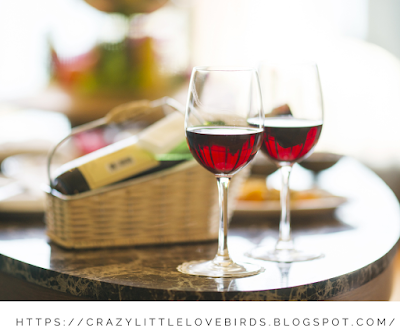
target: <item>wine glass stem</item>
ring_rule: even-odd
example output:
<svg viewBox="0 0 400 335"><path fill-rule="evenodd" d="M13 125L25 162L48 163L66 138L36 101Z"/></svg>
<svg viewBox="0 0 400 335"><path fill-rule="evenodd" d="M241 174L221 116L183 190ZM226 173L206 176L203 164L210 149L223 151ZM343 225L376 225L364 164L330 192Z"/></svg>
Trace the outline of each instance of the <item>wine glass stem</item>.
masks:
<svg viewBox="0 0 400 335"><path fill-rule="evenodd" d="M227 242L228 226L229 225L228 218L228 189L231 177L217 177L217 181L219 193L220 222L219 226L218 247L218 251L213 261L216 264L220 266L226 266L231 265L232 261L229 255Z"/></svg>
<svg viewBox="0 0 400 335"><path fill-rule="evenodd" d="M281 188L280 198L281 208L281 217L279 227L279 237L278 241L276 245L276 249L284 250L288 250L293 249L293 242L291 237L290 216L290 203L289 182L290 174L292 169L291 165L280 166L281 179L282 183Z"/></svg>

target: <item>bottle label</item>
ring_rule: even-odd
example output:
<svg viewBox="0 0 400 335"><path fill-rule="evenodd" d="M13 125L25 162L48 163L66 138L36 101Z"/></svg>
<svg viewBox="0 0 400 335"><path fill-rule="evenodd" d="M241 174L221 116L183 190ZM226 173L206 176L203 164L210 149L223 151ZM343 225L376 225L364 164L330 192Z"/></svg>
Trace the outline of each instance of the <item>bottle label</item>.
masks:
<svg viewBox="0 0 400 335"><path fill-rule="evenodd" d="M135 161L131 158L133 157L125 157L121 159L120 160L111 162L107 164L107 168L110 173L115 173L121 170L129 167L134 165Z"/></svg>
<svg viewBox="0 0 400 335"><path fill-rule="evenodd" d="M99 157L95 160L87 162L78 167L85 178L90 188L95 189L124 179L149 169L156 167L159 163L152 154L136 145L131 145L131 146L124 148L103 157Z"/></svg>

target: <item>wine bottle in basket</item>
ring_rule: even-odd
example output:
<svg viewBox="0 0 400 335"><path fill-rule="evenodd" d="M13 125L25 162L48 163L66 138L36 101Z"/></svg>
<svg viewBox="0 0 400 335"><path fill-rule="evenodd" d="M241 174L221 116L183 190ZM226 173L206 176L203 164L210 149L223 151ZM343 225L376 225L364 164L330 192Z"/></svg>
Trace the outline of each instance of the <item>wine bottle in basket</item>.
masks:
<svg viewBox="0 0 400 335"><path fill-rule="evenodd" d="M70 195L85 192L118 182L126 179L156 172L173 166L192 157L186 143L184 129L184 116L178 112L173 112L145 129L137 136L133 136L112 144L69 162L60 167L53 182L53 188L63 194Z"/></svg>

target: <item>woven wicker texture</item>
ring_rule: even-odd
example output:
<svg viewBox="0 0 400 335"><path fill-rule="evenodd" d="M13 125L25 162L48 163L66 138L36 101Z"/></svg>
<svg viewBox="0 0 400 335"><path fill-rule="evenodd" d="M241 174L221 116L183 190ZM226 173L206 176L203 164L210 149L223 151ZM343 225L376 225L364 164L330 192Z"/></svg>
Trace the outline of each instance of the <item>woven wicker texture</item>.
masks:
<svg viewBox="0 0 400 335"><path fill-rule="evenodd" d="M85 196L64 196L55 191L47 193L46 223L48 236L57 243L68 248L86 248L131 245L138 245L198 241L216 239L218 235L219 216L217 187L215 177L195 162L191 161L152 176L135 179L105 188L100 192L89 191ZM234 207L235 196L239 185L248 172L243 171L232 179L229 197L230 204L229 208L230 216Z"/></svg>

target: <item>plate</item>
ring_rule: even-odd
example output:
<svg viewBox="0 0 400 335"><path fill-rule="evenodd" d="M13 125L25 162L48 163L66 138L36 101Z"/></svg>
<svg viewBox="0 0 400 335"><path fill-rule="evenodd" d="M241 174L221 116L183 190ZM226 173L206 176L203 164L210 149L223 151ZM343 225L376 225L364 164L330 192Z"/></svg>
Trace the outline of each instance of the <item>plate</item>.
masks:
<svg viewBox="0 0 400 335"><path fill-rule="evenodd" d="M27 153L36 154L42 154L47 155L50 150L62 139L70 133L71 127L69 120L65 115L56 112L36 110L32 109L4 108L0 107L0 162L4 159L10 156Z"/></svg>
<svg viewBox="0 0 400 335"><path fill-rule="evenodd" d="M0 212L13 213L40 213L44 211L44 196L43 192L38 192L29 188L20 181L15 179L8 178L4 176L0 175Z"/></svg>
<svg viewBox="0 0 400 335"><path fill-rule="evenodd" d="M43 154L23 154L7 157L1 164L1 170L4 175L0 175L0 212L15 213L40 213L45 211L45 194L43 190L43 185L48 184L47 167L47 155ZM52 170L56 168L60 165L59 159L56 158L52 166Z"/></svg>
<svg viewBox="0 0 400 335"><path fill-rule="evenodd" d="M298 215L313 215L327 213L331 212L347 201L345 197L336 196L332 195L333 196L327 196L322 198L298 200L291 201L291 214ZM273 200L263 201L250 201L238 200L236 203L235 214L250 214L266 216L280 216L281 210L280 201Z"/></svg>
<svg viewBox="0 0 400 335"><path fill-rule="evenodd" d="M43 195L35 194L30 194L26 192L7 198L6 200L0 201L0 212L9 213L40 213L44 212L44 205L45 199Z"/></svg>

